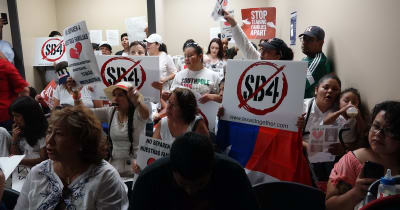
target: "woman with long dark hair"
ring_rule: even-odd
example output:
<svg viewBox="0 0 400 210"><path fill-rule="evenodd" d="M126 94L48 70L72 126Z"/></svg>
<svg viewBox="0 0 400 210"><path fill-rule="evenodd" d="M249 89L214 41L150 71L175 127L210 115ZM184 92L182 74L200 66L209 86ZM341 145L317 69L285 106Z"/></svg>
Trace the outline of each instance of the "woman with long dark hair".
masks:
<svg viewBox="0 0 400 210"><path fill-rule="evenodd" d="M10 149L10 154L15 155L19 155L24 154L25 158L21 161L21 165L31 167L41 162L47 158L45 146L45 137L48 124L44 114L39 104L32 98L28 96L24 96L16 99L11 105L9 109L10 114L13 118L14 121L12 133L12 141Z"/></svg>
<svg viewBox="0 0 400 210"><path fill-rule="evenodd" d="M206 67L210 69L219 74L221 80L224 76L224 68L226 65L226 61L224 60L223 45L220 39L219 38L215 38L210 41L207 52L204 56L204 63Z"/></svg>

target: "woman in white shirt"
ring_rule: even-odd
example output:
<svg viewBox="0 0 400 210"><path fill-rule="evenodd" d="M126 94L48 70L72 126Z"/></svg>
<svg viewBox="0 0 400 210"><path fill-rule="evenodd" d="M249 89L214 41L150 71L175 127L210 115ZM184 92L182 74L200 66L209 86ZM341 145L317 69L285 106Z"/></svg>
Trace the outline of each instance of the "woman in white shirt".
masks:
<svg viewBox="0 0 400 210"><path fill-rule="evenodd" d="M20 155L24 154L25 158L21 162L20 164L28 167L32 167L46 159L47 157L45 146L45 137L48 124L43 112L39 104L32 98L28 96L23 96L18 98L11 104L9 109L11 114L13 118L14 123L12 132L11 145L9 150L11 155Z"/></svg>
<svg viewBox="0 0 400 210"><path fill-rule="evenodd" d="M50 159L43 162L33 168L28 175L20 193L15 209L128 209L128 200L124 185L116 170L110 164L103 160L106 153L106 142L102 135L102 129L100 123L93 114L86 108L82 106L75 106L53 111L50 120L50 125L46 139L46 149Z"/></svg>
<svg viewBox="0 0 400 210"><path fill-rule="evenodd" d="M206 67L219 74L220 79L224 78L224 69L226 65L226 61L223 58L224 54L223 53L223 46L221 41L219 38L215 38L210 41L207 52L204 56L204 63Z"/></svg>

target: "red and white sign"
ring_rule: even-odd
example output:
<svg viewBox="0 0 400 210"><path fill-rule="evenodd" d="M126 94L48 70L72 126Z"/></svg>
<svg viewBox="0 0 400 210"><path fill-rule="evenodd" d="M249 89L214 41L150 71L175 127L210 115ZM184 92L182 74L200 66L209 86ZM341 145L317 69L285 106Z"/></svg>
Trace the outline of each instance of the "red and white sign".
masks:
<svg viewBox="0 0 400 210"><path fill-rule="evenodd" d="M297 131L296 122L298 117L302 112L307 64L304 62L282 61L249 61L228 60L226 78L230 78L225 83L223 102L223 106L225 110L224 120L232 121L293 131Z"/></svg>
<svg viewBox="0 0 400 210"><path fill-rule="evenodd" d="M141 135L139 141L139 146L137 154L137 163L142 170L153 162L158 159L169 155L172 144L172 141L170 141L162 140L144 136L145 135Z"/></svg>
<svg viewBox="0 0 400 210"><path fill-rule="evenodd" d="M53 109L53 100L52 100L54 92L57 86L57 85L53 79L40 94L43 99L50 109Z"/></svg>
<svg viewBox="0 0 400 210"><path fill-rule="evenodd" d="M152 83L160 80L159 65L159 58L151 56L116 56L96 55L97 64L100 70L100 72L95 73L101 76L101 82L93 84L94 90L93 95L95 99L107 100L104 93L104 88L122 81L131 82L145 98L145 100L156 102L160 101L160 94L159 90L155 89L151 86Z"/></svg>
<svg viewBox="0 0 400 210"><path fill-rule="evenodd" d="M66 48L64 42L63 37L41 37L35 39L34 58L33 66L53 66L54 62L58 63L62 61L66 61L67 59L66 52L65 54Z"/></svg>
<svg viewBox="0 0 400 210"><path fill-rule="evenodd" d="M101 81L100 75L97 74L98 68L92 45L90 41L90 36L86 26L85 20L75 24L64 29L64 41L66 48L66 52L71 76L77 83L80 86Z"/></svg>
<svg viewBox="0 0 400 210"><path fill-rule="evenodd" d="M241 27L244 32L249 39L269 39L275 37L276 29L276 7L269 7L267 8L255 8L243 9L241 10L242 16L242 21L243 25Z"/></svg>
<svg viewBox="0 0 400 210"><path fill-rule="evenodd" d="M223 15L223 11L221 10L226 10L228 6L228 0L216 0L216 3L211 15L212 18L216 21L222 21L224 20Z"/></svg>
<svg viewBox="0 0 400 210"><path fill-rule="evenodd" d="M200 114L209 130L210 131L214 132L215 130L216 118L219 106L221 104L214 101L208 101L208 102L203 104L199 102L199 100L201 97L201 95L199 93L192 91L196 98L198 107L199 109L199 114Z"/></svg>

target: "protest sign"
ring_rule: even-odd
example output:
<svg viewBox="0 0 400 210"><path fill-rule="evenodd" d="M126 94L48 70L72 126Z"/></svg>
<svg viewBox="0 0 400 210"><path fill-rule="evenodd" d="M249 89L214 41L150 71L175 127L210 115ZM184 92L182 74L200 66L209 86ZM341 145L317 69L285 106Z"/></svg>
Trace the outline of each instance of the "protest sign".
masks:
<svg viewBox="0 0 400 210"><path fill-rule="evenodd" d="M30 169L31 168L24 166L21 165L16 167L12 174L12 189L17 191L20 192L24 183L26 180L28 173L29 175Z"/></svg>
<svg viewBox="0 0 400 210"><path fill-rule="evenodd" d="M220 21L221 38L221 39L228 38L232 38L232 31L231 26L228 21L222 20L224 21ZM228 11L231 16L235 15L233 10L229 10L231 11Z"/></svg>
<svg viewBox="0 0 400 210"><path fill-rule="evenodd" d="M216 21L222 21L224 20L223 15L223 10L226 10L228 6L228 0L217 0L214 8L211 14L211 17Z"/></svg>
<svg viewBox="0 0 400 210"><path fill-rule="evenodd" d="M0 167L2 171L4 174L5 180L7 180L14 170L22 160L25 156L26 155L13 155L9 157L0 157Z"/></svg>
<svg viewBox="0 0 400 210"><path fill-rule="evenodd" d="M88 31L90 32L90 39L92 43L96 43L98 44L102 42L102 30L92 30Z"/></svg>
<svg viewBox="0 0 400 210"><path fill-rule="evenodd" d="M219 106L221 104L214 101L208 101L208 102L203 104L199 102L199 100L201 97L202 96L198 93L194 91L192 91L196 98L198 106L199 112L209 130L210 131L214 132L215 130L216 118Z"/></svg>
<svg viewBox="0 0 400 210"><path fill-rule="evenodd" d="M326 162L335 160L335 155L332 155L328 150L331 145L339 143L339 139L338 137L339 131L339 127L335 126L326 126L320 125L322 126L315 126L310 128L310 131L308 143L308 155L309 161L313 163L318 162Z"/></svg>
<svg viewBox="0 0 400 210"><path fill-rule="evenodd" d="M33 66L53 66L55 61L57 63L62 61L66 61L67 59L66 52L65 54L66 49L63 37L41 37L35 39L34 55L34 59Z"/></svg>
<svg viewBox="0 0 400 210"><path fill-rule="evenodd" d="M160 80L159 65L159 56L114 56L96 55L97 65L100 70L97 74L101 75L101 82L92 85L94 90L93 97L97 99L107 100L104 93L104 88L122 81L131 82L144 97L146 101L158 102L160 99L160 91L151 86L152 83Z"/></svg>
<svg viewBox="0 0 400 210"><path fill-rule="evenodd" d="M118 46L120 42L119 30L106 30L106 39L107 43L111 45L112 46Z"/></svg>
<svg viewBox="0 0 400 210"><path fill-rule="evenodd" d="M57 85L53 79L40 94L43 99L50 109L53 109L53 100L52 100L54 92L56 89Z"/></svg>
<svg viewBox="0 0 400 210"><path fill-rule="evenodd" d="M228 60L227 67L227 71L224 91L223 104L225 111L224 120L232 121L291 131L297 131L296 123L298 117L302 113L307 63L303 62L283 61L272 61Z"/></svg>
<svg viewBox="0 0 400 210"><path fill-rule="evenodd" d="M146 38L147 38L145 31L147 20L145 16L140 16L142 17L135 17L127 18L125 21L126 29L128 36L129 41L130 43L136 41L142 41Z"/></svg>
<svg viewBox="0 0 400 210"><path fill-rule="evenodd" d="M64 37L67 54L68 62L71 76L76 82L80 86L96 82L101 81L100 76L95 73L98 72L98 68L95 56L94 55L92 45L89 38L89 33L87 29L85 21L80 22L75 24L64 29Z"/></svg>
<svg viewBox="0 0 400 210"><path fill-rule="evenodd" d="M249 39L269 39L275 37L276 29L275 25L276 23L276 8L272 7L267 8L255 8L243 9L241 10L242 16L242 21L243 25L241 27L244 32Z"/></svg>
<svg viewBox="0 0 400 210"><path fill-rule="evenodd" d="M153 162L158 159L169 155L172 143L172 141L167 141L153 138L144 136L145 135L141 135L139 141L139 147L137 155L137 163L142 170Z"/></svg>

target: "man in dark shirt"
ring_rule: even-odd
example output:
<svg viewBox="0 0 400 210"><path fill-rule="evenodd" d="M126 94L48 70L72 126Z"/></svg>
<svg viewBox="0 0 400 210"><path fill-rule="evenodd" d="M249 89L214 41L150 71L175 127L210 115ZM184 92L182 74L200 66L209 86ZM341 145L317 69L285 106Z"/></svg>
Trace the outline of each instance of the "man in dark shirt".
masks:
<svg viewBox="0 0 400 210"><path fill-rule="evenodd" d="M240 209L258 209L256 200L249 181L242 167L237 163L225 156L214 153L212 145L208 137L190 132L176 139L171 148L170 156L156 161L143 170L135 184L130 202L130 209L138 209L142 210L149 209L183 209L187 210L194 209L227 209L231 210Z"/></svg>

